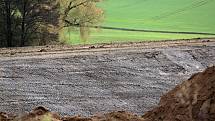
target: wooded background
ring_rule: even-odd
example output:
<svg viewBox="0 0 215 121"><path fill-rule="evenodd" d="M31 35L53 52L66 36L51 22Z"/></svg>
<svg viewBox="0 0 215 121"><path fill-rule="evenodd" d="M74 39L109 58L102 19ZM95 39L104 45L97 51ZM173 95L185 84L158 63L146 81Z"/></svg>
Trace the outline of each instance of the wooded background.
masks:
<svg viewBox="0 0 215 121"><path fill-rule="evenodd" d="M11 47L37 45L44 45L56 43L66 41L62 36L64 36L64 29L70 27L74 27L80 29L81 37L82 39L86 39L89 34L90 29L87 26L93 25L101 22L103 15L102 9L98 8L96 5L97 2L101 2L101 0L0 0L0 47Z"/></svg>

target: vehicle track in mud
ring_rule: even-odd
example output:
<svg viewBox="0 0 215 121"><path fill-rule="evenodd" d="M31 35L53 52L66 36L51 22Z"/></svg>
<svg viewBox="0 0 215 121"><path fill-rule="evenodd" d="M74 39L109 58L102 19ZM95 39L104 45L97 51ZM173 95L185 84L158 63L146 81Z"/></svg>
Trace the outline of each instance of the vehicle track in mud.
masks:
<svg viewBox="0 0 215 121"><path fill-rule="evenodd" d="M171 45L160 47L159 46L153 47L140 46L134 47L130 46L123 48L110 48L86 50L80 50L74 51L68 50L57 52L46 52L42 53L36 52L22 53L18 53L14 55L6 55L2 54L0 58L0 111L12 113L22 113L26 111L30 111L33 107L42 106L48 107L52 111L59 112L64 115L75 115L79 114L87 116L98 113L109 112L119 110L127 111L142 115L144 112L149 110L156 106L159 101L160 96L189 77L194 73L201 71L210 66L215 64L215 41L207 42L200 41L193 44L186 43L172 46ZM163 45L158 43L157 43L157 45Z"/></svg>

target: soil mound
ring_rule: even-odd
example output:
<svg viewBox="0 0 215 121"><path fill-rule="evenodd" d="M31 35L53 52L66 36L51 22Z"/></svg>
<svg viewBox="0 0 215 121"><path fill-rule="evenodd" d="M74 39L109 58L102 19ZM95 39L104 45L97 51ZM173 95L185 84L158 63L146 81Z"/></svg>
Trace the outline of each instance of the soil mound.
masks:
<svg viewBox="0 0 215 121"><path fill-rule="evenodd" d="M25 115L14 117L16 116L8 116L7 114L3 113L0 114L0 121L144 121L142 118L136 115L134 115L130 113L122 111L109 113L107 114L102 115L98 115L91 117L87 118L87 117L76 116L72 117L67 116L65 117L61 117L56 113L51 112L47 110L43 110L46 108L40 108L42 109L36 108L31 112L27 114L23 114Z"/></svg>
<svg viewBox="0 0 215 121"><path fill-rule="evenodd" d="M158 107L153 110L148 112L143 116L146 121L215 121L215 67L210 67L203 72L195 74L188 80L183 82L181 85L176 86L173 90L162 96Z"/></svg>
<svg viewBox="0 0 215 121"><path fill-rule="evenodd" d="M210 67L203 72L195 74L188 80L183 82L181 85L176 86L173 90L162 96L158 107L146 113L142 118L136 115L126 112L121 111L117 112L114 112L102 115L98 115L91 117L87 118L79 116L71 117L60 117L57 113L53 113L43 107L39 107L35 108L32 112L25 114L21 116L11 116L5 113L0 113L0 121L215 121L215 67Z"/></svg>

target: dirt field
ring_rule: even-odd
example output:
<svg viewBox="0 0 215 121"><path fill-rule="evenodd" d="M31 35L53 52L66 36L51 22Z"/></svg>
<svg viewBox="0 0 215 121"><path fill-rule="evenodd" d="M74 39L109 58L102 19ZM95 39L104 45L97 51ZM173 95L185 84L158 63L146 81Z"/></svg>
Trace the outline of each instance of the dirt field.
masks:
<svg viewBox="0 0 215 121"><path fill-rule="evenodd" d="M92 114L122 110L131 112L142 115L146 111L150 110L158 104L160 96L178 84L183 80L187 79L193 74L215 64L215 41L212 39L208 40L177 41L169 42L143 43L120 44L108 45L82 46L77 47L53 46L45 47L23 48L0 49L0 111L12 113L22 113L40 105L47 107L52 111L59 112L64 115L75 115L79 114L87 116Z"/></svg>

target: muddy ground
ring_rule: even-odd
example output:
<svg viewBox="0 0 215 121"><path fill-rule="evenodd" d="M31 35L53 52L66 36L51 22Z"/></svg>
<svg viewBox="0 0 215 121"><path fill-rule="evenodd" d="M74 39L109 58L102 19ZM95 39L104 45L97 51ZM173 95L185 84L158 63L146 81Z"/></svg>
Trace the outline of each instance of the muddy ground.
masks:
<svg viewBox="0 0 215 121"><path fill-rule="evenodd" d="M168 91L183 80L187 79L193 74L215 64L215 42L212 38L210 41L206 40L171 42L143 43L135 43L123 45L116 45L112 46L108 45L83 47L79 49L72 47L49 47L23 48L1 49L0 62L0 111L12 113L22 113L40 105L47 107L52 111L61 113L63 115L75 115L79 114L87 116L98 113L102 113L120 110L131 112L142 115L146 111L150 110L158 104L161 95Z"/></svg>

